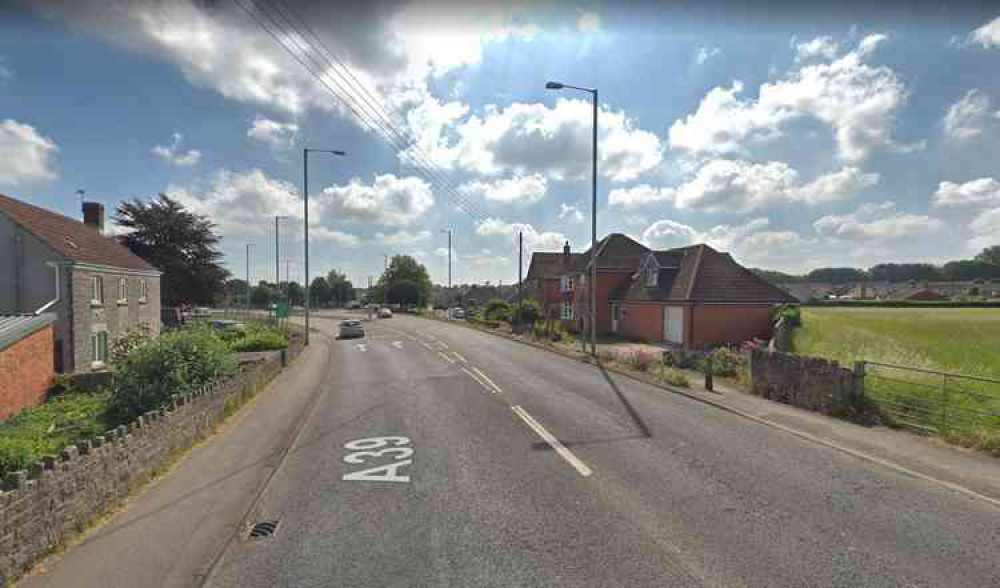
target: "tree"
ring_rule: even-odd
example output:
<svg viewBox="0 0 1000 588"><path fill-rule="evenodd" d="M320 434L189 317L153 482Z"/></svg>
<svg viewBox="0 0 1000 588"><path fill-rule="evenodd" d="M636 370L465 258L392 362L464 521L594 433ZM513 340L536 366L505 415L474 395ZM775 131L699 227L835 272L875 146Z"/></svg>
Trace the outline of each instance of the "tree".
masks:
<svg viewBox="0 0 1000 588"><path fill-rule="evenodd" d="M483 315L486 320L511 322L512 307L507 301L497 298L493 298L488 301L484 307Z"/></svg>
<svg viewBox="0 0 1000 588"><path fill-rule="evenodd" d="M304 288L296 282L292 281L286 285L286 294L289 305L298 306L303 304L305 299L304 292Z"/></svg>
<svg viewBox="0 0 1000 588"><path fill-rule="evenodd" d="M995 278L1000 277L1000 265L971 260L951 261L943 265L942 272L947 280L960 280L965 281L970 280Z"/></svg>
<svg viewBox="0 0 1000 588"><path fill-rule="evenodd" d="M867 271L870 277L874 281L904 282L912 280L925 281L934 281L943 279L941 270L935 266L927 263L882 263L874 266Z"/></svg>
<svg viewBox="0 0 1000 588"><path fill-rule="evenodd" d="M251 304L256 307L265 308L279 299L279 293L277 288L274 284L264 281L260 281L257 286L253 286L251 293Z"/></svg>
<svg viewBox="0 0 1000 588"><path fill-rule="evenodd" d="M328 303L331 296L331 291L327 281L323 276L318 276L311 282L309 291L310 301L310 306L319 307Z"/></svg>
<svg viewBox="0 0 1000 588"><path fill-rule="evenodd" d="M789 274L783 272L758 268L750 268L750 271L773 284L794 283L802 282L806 281L805 276Z"/></svg>
<svg viewBox="0 0 1000 588"><path fill-rule="evenodd" d="M406 306L419 305L420 292L416 283L410 280L399 280L390 285L386 292L385 298L387 303Z"/></svg>
<svg viewBox="0 0 1000 588"><path fill-rule="evenodd" d="M862 270L854 268L819 268L811 271L808 275L808 281L813 282L826 282L834 284L842 284L854 282L865 281L869 279L867 274Z"/></svg>
<svg viewBox="0 0 1000 588"><path fill-rule="evenodd" d="M1000 266L1000 245L995 245L982 249L984 250L975 256L974 261L996 265Z"/></svg>
<svg viewBox="0 0 1000 588"><path fill-rule="evenodd" d="M223 255L217 248L221 238L215 233L215 225L207 217L189 212L180 204L163 193L146 203L138 198L118 204L113 220L128 232L118 237L119 242L162 272L161 283L161 299L165 307L185 304L211 304L224 291L224 284L230 273L219 264Z"/></svg>
<svg viewBox="0 0 1000 588"><path fill-rule="evenodd" d="M327 276L326 279L330 289L330 294L331 298L338 307L348 301L353 300L355 296L354 287L345 274L340 273L335 270L331 270Z"/></svg>
<svg viewBox="0 0 1000 588"><path fill-rule="evenodd" d="M372 290L371 299L378 302L388 301L387 295L394 284L406 281L412 282L416 290L416 298L413 304L422 307L426 306L430 297L432 286L429 276L425 267L413 258L407 255L398 255L393 257L389 266L384 272Z"/></svg>

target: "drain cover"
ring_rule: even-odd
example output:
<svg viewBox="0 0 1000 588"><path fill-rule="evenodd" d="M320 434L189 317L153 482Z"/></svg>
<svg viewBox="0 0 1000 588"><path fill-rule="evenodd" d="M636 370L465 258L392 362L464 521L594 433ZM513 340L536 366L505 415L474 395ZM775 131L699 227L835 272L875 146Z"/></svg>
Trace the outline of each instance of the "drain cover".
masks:
<svg viewBox="0 0 1000 588"><path fill-rule="evenodd" d="M265 538L274 535L277 529L279 522L277 519L272 521L264 521L254 524L249 533L249 537L255 539Z"/></svg>

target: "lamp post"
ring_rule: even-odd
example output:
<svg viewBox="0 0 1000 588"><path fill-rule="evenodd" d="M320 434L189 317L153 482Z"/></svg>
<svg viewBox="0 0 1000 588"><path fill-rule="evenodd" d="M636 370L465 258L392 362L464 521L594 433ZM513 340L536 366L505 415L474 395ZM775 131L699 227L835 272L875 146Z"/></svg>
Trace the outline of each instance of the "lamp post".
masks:
<svg viewBox="0 0 1000 588"><path fill-rule="evenodd" d="M590 267L591 271L590 288L590 307L591 353L596 357L597 287L597 189L598 115L598 90L594 88L587 88L569 85L558 82L550 81L545 84L545 89L554 90L571 89L591 93L593 108L593 123L592 136L593 140L592 157L592 238Z"/></svg>
<svg viewBox="0 0 1000 588"><path fill-rule="evenodd" d="M326 153L338 156L345 156L346 152L339 150L327 150L303 148L303 184L304 206L304 270L305 292L305 344L309 345L309 329L310 307L311 306L309 276L309 239L308 182L308 161L310 153Z"/></svg>
<svg viewBox="0 0 1000 588"><path fill-rule="evenodd" d="M450 289L452 285L452 228L448 227L450 228L445 229L441 229L440 232L448 234L448 288Z"/></svg>

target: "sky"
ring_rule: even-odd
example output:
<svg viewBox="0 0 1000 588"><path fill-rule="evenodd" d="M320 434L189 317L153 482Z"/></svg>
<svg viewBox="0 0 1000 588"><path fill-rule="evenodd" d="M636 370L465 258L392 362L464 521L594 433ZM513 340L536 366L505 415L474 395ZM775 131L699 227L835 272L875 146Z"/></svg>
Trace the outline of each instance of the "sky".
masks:
<svg viewBox="0 0 1000 588"><path fill-rule="evenodd" d="M347 151L344 157L318 152L309 156L310 275L339 269L360 286L381 273L386 255L410 254L422 261L438 284L447 281L447 229L453 232L453 283L517 281L517 231L524 232L525 271L531 251L584 250L590 245L592 106L589 92L544 89L550 79L599 91L597 233L622 232L658 250L703 242L730 253L744 265L797 272L824 266L868 267L880 262L945 261L969 257L1000 239L1000 9L989 3L783 3L671 2L340 3L285 0L67 0L7 4L0 12L0 192L79 219L79 190L112 210L122 201L166 193L217 224L228 269L245 278L247 244L252 244L250 279L275 279L275 215L280 218L281 275L303 280L303 148Z"/></svg>

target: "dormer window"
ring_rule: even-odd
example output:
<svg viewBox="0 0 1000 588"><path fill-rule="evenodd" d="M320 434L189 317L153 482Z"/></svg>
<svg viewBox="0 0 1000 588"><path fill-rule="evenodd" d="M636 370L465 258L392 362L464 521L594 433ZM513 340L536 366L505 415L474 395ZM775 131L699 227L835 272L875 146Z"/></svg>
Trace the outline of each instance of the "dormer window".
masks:
<svg viewBox="0 0 1000 588"><path fill-rule="evenodd" d="M645 285L648 287L655 287L658 285L658 281L659 269L655 264L651 263L646 266L644 280L645 278Z"/></svg>

